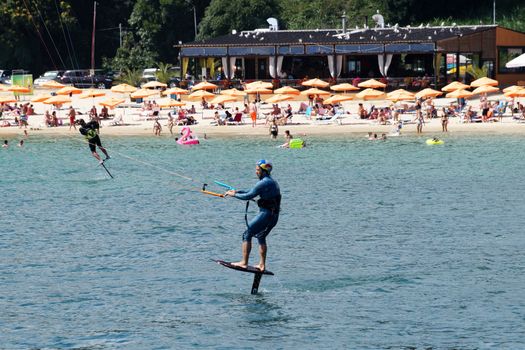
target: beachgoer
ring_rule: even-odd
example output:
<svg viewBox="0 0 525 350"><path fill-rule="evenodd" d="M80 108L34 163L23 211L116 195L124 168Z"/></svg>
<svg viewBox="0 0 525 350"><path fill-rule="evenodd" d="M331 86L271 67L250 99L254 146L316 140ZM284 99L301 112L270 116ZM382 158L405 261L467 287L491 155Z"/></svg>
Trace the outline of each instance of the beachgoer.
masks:
<svg viewBox="0 0 525 350"><path fill-rule="evenodd" d="M253 237L258 238L259 247L260 261L257 266L261 271L265 271L267 251L266 237L277 223L279 216L281 197L279 185L271 176L272 164L264 160L259 160L256 165L256 174L259 180L255 186L250 191L242 191L230 190L225 193L226 196L231 196L243 200L250 200L257 196L260 198L257 202L259 209L259 214L247 224L247 230L243 233L242 254L242 260L232 265L243 267L247 267L251 250L251 241Z"/></svg>
<svg viewBox="0 0 525 350"><path fill-rule="evenodd" d="M156 118L154 123L153 128L154 135L159 136L160 136L162 129L162 127L158 120L158 118Z"/></svg>
<svg viewBox="0 0 525 350"><path fill-rule="evenodd" d="M71 130L72 126L76 131L76 114L75 109L71 106L68 113L69 117L69 121L70 125L69 130Z"/></svg>
<svg viewBox="0 0 525 350"><path fill-rule="evenodd" d="M380 139L382 140L386 140L387 139L387 135L384 133L383 132Z"/></svg>
<svg viewBox="0 0 525 350"><path fill-rule="evenodd" d="M171 135L173 135L173 131L172 131L174 124L174 118L171 113L172 112L168 112L168 123L167 125L169 129Z"/></svg>
<svg viewBox="0 0 525 350"><path fill-rule="evenodd" d="M4 140L4 142L2 146L2 148L8 148L9 147L8 140Z"/></svg>
<svg viewBox="0 0 525 350"><path fill-rule="evenodd" d="M285 135L285 143L279 146L280 147L285 148L289 148L290 144L290 142L293 138L293 136L291 135L289 130L285 130L284 137Z"/></svg>
<svg viewBox="0 0 525 350"><path fill-rule="evenodd" d="M87 123L81 118L78 123L82 126L79 129L80 133L85 136L88 142L91 151L93 156L102 164L104 162L96 151L97 145L106 157L105 160L111 159L105 148L102 146L100 138L98 134L99 126L98 121L94 120Z"/></svg>
<svg viewBox="0 0 525 350"><path fill-rule="evenodd" d="M271 136L272 139L276 139L278 135L278 128L275 118L272 122L271 126L270 124L269 132Z"/></svg>
<svg viewBox="0 0 525 350"><path fill-rule="evenodd" d="M24 145L24 140L20 140L18 144L18 147L23 147Z"/></svg>
<svg viewBox="0 0 525 350"><path fill-rule="evenodd" d="M255 102L253 100L249 105L249 111L252 122L252 127L254 127L256 126L257 112L257 107Z"/></svg>
<svg viewBox="0 0 525 350"><path fill-rule="evenodd" d="M444 107L443 109L442 112L441 120L442 130L444 132L448 132L448 114Z"/></svg>

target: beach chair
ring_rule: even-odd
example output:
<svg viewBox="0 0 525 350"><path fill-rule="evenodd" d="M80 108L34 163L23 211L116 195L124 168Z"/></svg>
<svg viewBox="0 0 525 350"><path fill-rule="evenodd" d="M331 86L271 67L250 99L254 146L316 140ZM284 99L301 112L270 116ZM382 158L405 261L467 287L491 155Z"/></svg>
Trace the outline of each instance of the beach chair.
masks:
<svg viewBox="0 0 525 350"><path fill-rule="evenodd" d="M238 114L237 112L231 121L227 121L226 125L239 125L244 124L243 119L243 114L239 112Z"/></svg>
<svg viewBox="0 0 525 350"><path fill-rule="evenodd" d="M110 127L111 126L115 126L122 125L123 123L123 118L122 114L119 114L113 118L114 119L109 122Z"/></svg>

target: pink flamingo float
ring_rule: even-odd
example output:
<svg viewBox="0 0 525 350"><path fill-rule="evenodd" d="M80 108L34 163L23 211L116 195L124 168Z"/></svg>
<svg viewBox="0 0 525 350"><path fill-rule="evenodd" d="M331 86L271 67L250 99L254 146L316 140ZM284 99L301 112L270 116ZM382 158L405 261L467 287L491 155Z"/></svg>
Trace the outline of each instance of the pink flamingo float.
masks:
<svg viewBox="0 0 525 350"><path fill-rule="evenodd" d="M190 128L186 126L184 126L181 131L181 135L182 135L176 142L181 145L196 145L200 143L197 137L194 137Z"/></svg>

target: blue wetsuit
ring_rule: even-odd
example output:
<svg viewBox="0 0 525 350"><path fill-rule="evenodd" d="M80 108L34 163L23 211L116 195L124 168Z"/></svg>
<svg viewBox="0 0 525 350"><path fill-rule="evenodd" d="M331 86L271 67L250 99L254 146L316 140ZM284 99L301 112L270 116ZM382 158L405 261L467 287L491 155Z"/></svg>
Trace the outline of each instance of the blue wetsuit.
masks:
<svg viewBox="0 0 525 350"><path fill-rule="evenodd" d="M281 197L279 186L275 180L269 176L265 176L249 191L237 191L235 197L242 200L250 200L257 196L259 196L258 204L260 209L258 215L253 218L248 224L248 228L243 234L243 241L251 241L252 237L257 238L260 245L266 244L266 237L273 228L278 223Z"/></svg>

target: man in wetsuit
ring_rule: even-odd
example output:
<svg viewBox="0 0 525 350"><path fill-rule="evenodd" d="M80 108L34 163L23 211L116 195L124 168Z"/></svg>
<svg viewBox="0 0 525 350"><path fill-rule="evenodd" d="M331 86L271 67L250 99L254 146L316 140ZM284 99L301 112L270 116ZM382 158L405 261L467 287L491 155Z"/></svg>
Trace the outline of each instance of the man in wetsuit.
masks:
<svg viewBox="0 0 525 350"><path fill-rule="evenodd" d="M91 151L93 156L102 164L104 162L96 151L97 145L102 152L103 152L106 157L105 160L111 159L106 150L102 145L99 137L98 132L100 126L96 120L93 120L87 123L81 118L78 123L82 126L79 129L80 133L85 136L88 142Z"/></svg>
<svg viewBox="0 0 525 350"><path fill-rule="evenodd" d="M258 239L259 246L260 262L256 267L263 271L265 270L265 263L267 252L266 237L277 223L279 216L281 197L279 185L271 176L272 164L264 160L260 160L256 165L256 174L259 180L255 186L250 191L240 191L230 190L225 193L226 196L231 196L243 200L250 200L259 195L257 203L259 207L259 214L247 224L247 230L243 233L242 254L242 261L231 264L233 265L247 268L251 249L251 241L253 236Z"/></svg>

